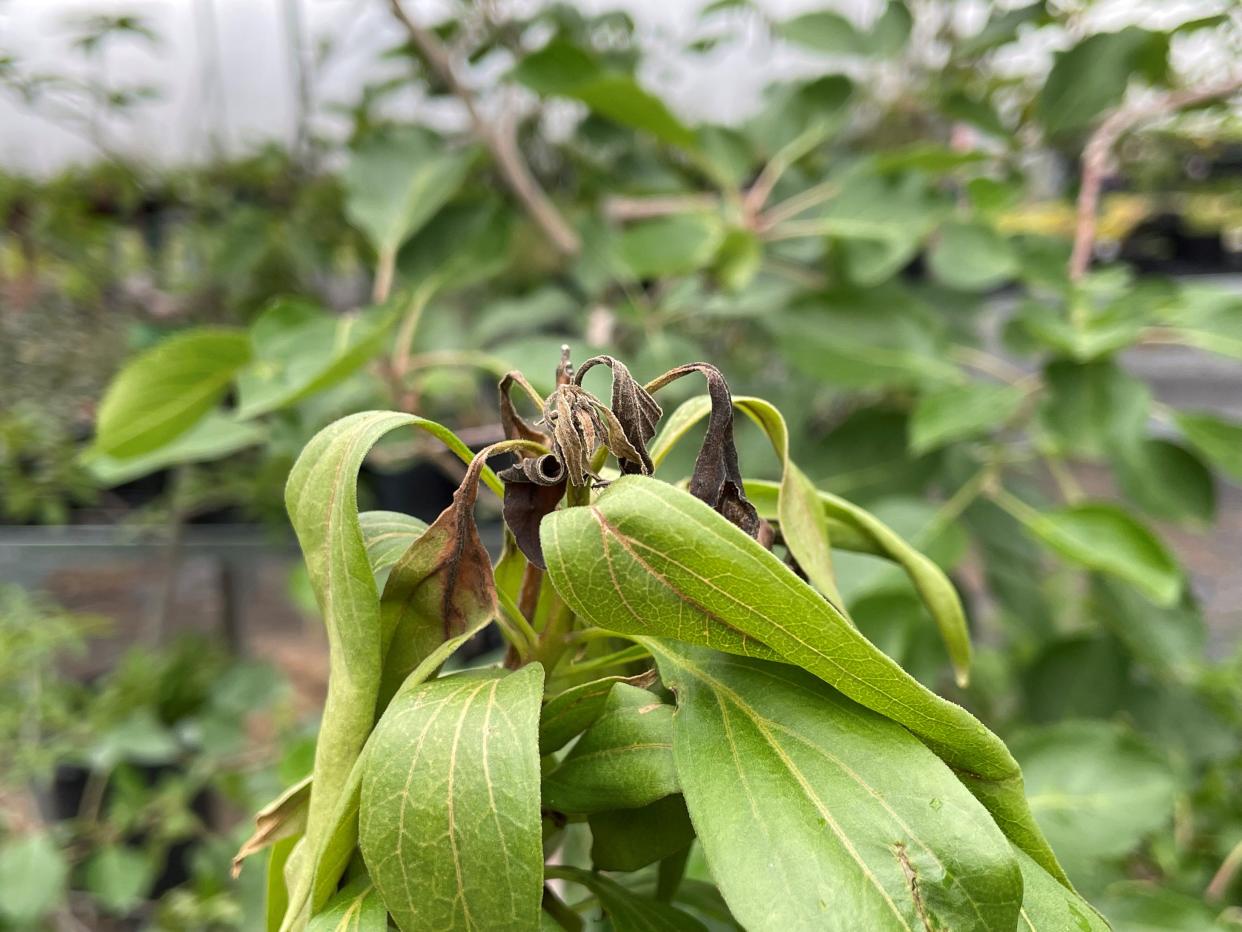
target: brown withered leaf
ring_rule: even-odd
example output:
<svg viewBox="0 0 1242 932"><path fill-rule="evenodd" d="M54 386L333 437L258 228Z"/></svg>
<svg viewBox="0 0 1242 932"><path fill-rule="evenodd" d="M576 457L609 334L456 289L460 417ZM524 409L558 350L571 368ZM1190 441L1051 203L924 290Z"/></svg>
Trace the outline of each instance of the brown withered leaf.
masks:
<svg viewBox="0 0 1242 932"><path fill-rule="evenodd" d="M734 437L734 409L728 385L720 371L708 363L696 362L677 367L649 382L644 388L651 393L688 374L699 371L706 378L711 407L706 433L695 463L688 490L754 538L761 538L763 525L754 507L745 497Z"/></svg>
<svg viewBox="0 0 1242 932"><path fill-rule="evenodd" d="M499 398L499 416L505 438L529 440L547 446L551 440L547 435L533 426L518 413L510 395L512 387L516 385L523 389L534 402L537 408L542 410L544 401L522 373L516 370L508 373L502 378L498 386ZM517 455L522 456L520 450Z"/></svg>
<svg viewBox="0 0 1242 932"><path fill-rule="evenodd" d="M539 533L541 520L556 508L564 494L567 482L565 470L559 460L552 453L539 456L521 460L498 474L505 483L503 503L503 517L519 548L530 563L541 569L546 569Z"/></svg>
<svg viewBox="0 0 1242 932"><path fill-rule="evenodd" d="M245 841L232 860L232 876L235 880L240 874L244 860L281 840L302 834L305 830L311 787L311 777L308 776L286 790L276 799L259 810L255 817L256 828L253 834Z"/></svg>
<svg viewBox="0 0 1242 932"><path fill-rule="evenodd" d="M656 426L662 415L662 410L650 393L634 379L625 365L611 356L598 355L583 362L574 377L574 383L580 385L586 373L597 364L607 365L612 371L611 410L633 454L620 452L621 444L610 435L609 447L618 458L620 469L623 474L632 473L650 474L654 468L646 447L656 431Z"/></svg>
<svg viewBox="0 0 1242 932"><path fill-rule="evenodd" d="M586 485L588 478L592 478L591 459L600 442L607 436L607 430L600 413L601 403L583 388L572 384L565 384L558 387L545 403L543 422L551 434L551 452L563 466L569 482L577 486Z"/></svg>
<svg viewBox="0 0 1242 932"><path fill-rule="evenodd" d="M479 537L474 512L480 473L493 448L489 446L475 456L451 503L393 566L381 596L381 629L385 653L378 714L408 673L443 641L471 629L495 615L497 599L490 557Z"/></svg>

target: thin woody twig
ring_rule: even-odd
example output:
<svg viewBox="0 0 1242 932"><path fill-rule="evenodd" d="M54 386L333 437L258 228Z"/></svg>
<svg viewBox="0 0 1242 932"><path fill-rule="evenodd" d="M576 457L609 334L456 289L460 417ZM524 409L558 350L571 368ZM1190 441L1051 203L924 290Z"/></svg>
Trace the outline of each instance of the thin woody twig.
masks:
<svg viewBox="0 0 1242 932"><path fill-rule="evenodd" d="M448 51L435 34L414 22L404 10L400 0L390 0L390 8L395 17L404 27L411 41L437 76L464 105L476 135L490 151L506 183L540 229L559 252L568 256L576 255L580 249L579 237L548 197L530 171L517 147L515 134L511 126L500 127L487 122L480 113L474 93L459 80Z"/></svg>
<svg viewBox="0 0 1242 932"><path fill-rule="evenodd" d="M1110 156L1119 139L1139 123L1190 107L1231 96L1242 89L1242 74L1206 87L1172 92L1135 107L1116 110L1097 127L1088 139L1082 154L1082 175L1077 202L1077 215L1074 242L1068 268L1069 279L1076 282L1086 273L1094 247L1097 228L1097 213L1102 183L1108 171Z"/></svg>
<svg viewBox="0 0 1242 932"><path fill-rule="evenodd" d="M606 217L612 221L621 222L697 212L719 208L721 199L715 194L700 194L670 195L640 197L612 196L604 201L603 209Z"/></svg>

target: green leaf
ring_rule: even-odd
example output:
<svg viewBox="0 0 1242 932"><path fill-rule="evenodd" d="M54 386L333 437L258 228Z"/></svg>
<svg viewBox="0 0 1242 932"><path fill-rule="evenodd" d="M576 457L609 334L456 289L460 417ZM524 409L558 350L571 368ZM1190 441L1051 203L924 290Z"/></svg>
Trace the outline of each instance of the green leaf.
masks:
<svg viewBox="0 0 1242 932"><path fill-rule="evenodd" d="M362 786L359 844L369 872L391 916L404 931L441 928L522 929L538 927L543 884L537 732L543 670L534 663L510 674L492 670L437 679L398 697L376 729L366 763Z"/></svg>
<svg viewBox="0 0 1242 932"><path fill-rule="evenodd" d="M961 42L956 48L956 52L965 57L974 57L1013 41L1023 26L1039 27L1053 21L1048 11L1046 0L1038 0L1026 6L1009 9L998 9L993 12L981 31Z"/></svg>
<svg viewBox="0 0 1242 932"><path fill-rule="evenodd" d="M913 20L910 12L903 0L889 0L884 11L874 24L868 37L867 45L872 54L882 57L891 57L901 52L907 44L913 27Z"/></svg>
<svg viewBox="0 0 1242 932"><path fill-rule="evenodd" d="M439 137L423 129L407 127L403 131L373 138L355 150L345 171L346 213L351 223L365 233L377 253L395 255L400 246L434 216L445 203L455 195L469 173L473 160L471 152L450 151Z"/></svg>
<svg viewBox="0 0 1242 932"><path fill-rule="evenodd" d="M155 878L155 866L150 855L143 851L122 845L110 845L101 849L90 858L85 867L85 883L88 890L106 909L115 914L124 915L130 912L145 899Z"/></svg>
<svg viewBox="0 0 1242 932"><path fill-rule="evenodd" d="M1024 769L1031 809L1073 876L1089 876L1100 861L1118 860L1133 850L1146 836L1166 825L1172 816L1177 782L1165 756L1116 724L1099 721L1066 722L1024 732L1013 740L1013 749Z"/></svg>
<svg viewBox="0 0 1242 932"><path fill-rule="evenodd" d="M1168 606L1177 600L1182 591L1183 576L1180 568L1161 542L1151 531L1122 509L1106 503L1089 503L1041 513L1025 505L1012 512L1036 538L1063 557L1087 568L1115 576L1131 583L1159 605Z"/></svg>
<svg viewBox="0 0 1242 932"><path fill-rule="evenodd" d="M1101 907L1116 929L1131 932L1224 932L1232 922L1220 913L1219 906L1206 904L1202 895L1189 895L1145 879L1112 883L1099 898Z"/></svg>
<svg viewBox="0 0 1242 932"><path fill-rule="evenodd" d="M93 451L117 458L135 457L153 451L186 432L219 402L236 372L250 359L250 343L243 332L222 328L196 328L169 337L128 362L108 386L99 407Z"/></svg>
<svg viewBox="0 0 1242 932"><path fill-rule="evenodd" d="M588 888L598 899L601 907L610 920L613 932L708 932L702 923L676 908L665 903L643 898L602 875L574 868L558 866L548 868L548 877L572 881Z"/></svg>
<svg viewBox="0 0 1242 932"><path fill-rule="evenodd" d="M1033 723L1054 722L1077 718L1106 718L1114 714L1121 705L1128 682L1129 666L1125 650L1116 638L1095 636L1071 636L1054 640L1042 646L1039 654L1023 674L1022 685L1027 717Z"/></svg>
<svg viewBox="0 0 1242 932"><path fill-rule="evenodd" d="M634 871L685 850L695 837L683 797L679 795L670 795L641 808L611 810L592 814L588 820L592 836L591 859L595 870Z"/></svg>
<svg viewBox="0 0 1242 932"><path fill-rule="evenodd" d="M1153 517L1166 520L1195 522L1201 525L1209 524L1214 517L1216 500L1212 474L1204 463L1193 452L1174 442L1158 439L1145 439L1119 451L1115 457L1118 482L1126 496Z"/></svg>
<svg viewBox="0 0 1242 932"><path fill-rule="evenodd" d="M1112 634L1127 646L1132 656L1151 670L1166 677L1192 682L1200 672L1206 645L1206 626L1201 612L1186 600L1171 606L1156 606L1132 586L1119 581L1098 577L1092 580L1090 607L1093 613Z"/></svg>
<svg viewBox="0 0 1242 932"><path fill-rule="evenodd" d="M603 712L614 685L620 683L636 686L649 685L649 676L642 675L635 677L609 676L571 687L548 700L542 708L540 727L540 753L545 756L558 750L596 721Z"/></svg>
<svg viewBox="0 0 1242 932"><path fill-rule="evenodd" d="M393 429L409 425L431 433L466 463L473 458L468 448L445 427L416 416L393 412L364 412L344 418L322 430L308 443L291 470L286 489L286 506L306 562L310 581L325 622L329 645L329 685L316 750L314 781L306 834L309 849L316 850L375 718L381 683L384 637L379 598L358 516L356 480L363 460L372 445ZM497 491L500 482L486 469L483 478Z"/></svg>
<svg viewBox="0 0 1242 932"><path fill-rule="evenodd" d="M1021 880L1007 841L982 807L939 759L898 724L856 705L804 673L786 666L726 656L672 642L651 642L664 680L678 695L673 737L678 774L707 861L733 914L747 929L1001 929L1015 926L1021 901Z"/></svg>
<svg viewBox="0 0 1242 932"><path fill-rule="evenodd" d="M379 894L368 877L360 877L347 885L335 896L309 922L306 932L388 932L388 915Z"/></svg>
<svg viewBox="0 0 1242 932"><path fill-rule="evenodd" d="M249 418L288 406L342 381L362 366L374 355L397 317L392 309L377 308L337 315L309 302L298 299L277 299L251 325L250 335L254 359L238 378L240 418Z"/></svg>
<svg viewBox="0 0 1242 932"><path fill-rule="evenodd" d="M268 431L258 425L242 423L231 416L218 411L211 411L188 430L169 442L146 454L124 458L102 455L90 457L86 466L102 487L111 487L180 464L218 460L263 442L268 436Z"/></svg>
<svg viewBox="0 0 1242 932"><path fill-rule="evenodd" d="M665 142L687 149L694 149L696 142L694 133L671 112L662 100L643 89L631 75L607 70L590 54L567 40L557 37L538 51L526 55L513 70L512 77L538 93L549 96L560 96L579 100L595 113L614 122L648 133Z"/></svg>
<svg viewBox="0 0 1242 932"><path fill-rule="evenodd" d="M849 19L834 11L822 10L804 14L776 24L776 32L789 41L826 54L851 55L863 55L869 52L867 37Z"/></svg>
<svg viewBox="0 0 1242 932"><path fill-rule="evenodd" d="M823 510L818 503L818 493L814 485L790 458L788 428L782 415L774 406L760 398L734 397L734 405L749 417L765 431L782 465L782 476L779 487L777 513L783 541L811 583L840 608L843 604L837 586L831 559L828 526Z"/></svg>
<svg viewBox="0 0 1242 932"><path fill-rule="evenodd" d="M613 685L600 716L586 731L557 768L545 778L543 785L543 806L565 813L594 813L620 808L639 808L678 791L677 779L673 769L671 735L673 708L648 691L621 682Z"/></svg>
<svg viewBox="0 0 1242 932"><path fill-rule="evenodd" d="M1175 423L1186 439L1219 469L1238 482L1242 482L1242 424L1226 420L1207 412L1195 412L1179 411L1174 414Z"/></svg>
<svg viewBox="0 0 1242 932"><path fill-rule="evenodd" d="M976 382L967 385L944 387L920 396L913 411L910 423L910 449L917 455L960 440L986 435L1005 425L1016 413L1025 397L1022 391L1011 386Z"/></svg>
<svg viewBox="0 0 1242 932"><path fill-rule="evenodd" d="M1102 460L1113 451L1137 442L1143 434L1150 404L1150 392L1142 381L1128 374L1110 358L1082 364L1056 360L1045 368L1047 394L1040 412L1041 426L1060 455Z"/></svg>
<svg viewBox="0 0 1242 932"><path fill-rule="evenodd" d="M1024 852L1015 847L1013 850L1022 874L1023 890L1021 916L1023 923L1019 928L1033 932L1059 932L1063 930L1078 932L1110 932L1110 927L1092 906L1074 892L1058 882Z"/></svg>
<svg viewBox="0 0 1242 932"><path fill-rule="evenodd" d="M1069 50L1057 53L1053 67L1039 96L1036 109L1038 117L1050 135L1056 135L1083 128L1104 112L1117 106L1121 101L1132 76L1141 76L1149 83L1161 83L1167 75L1168 38L1166 34L1131 26L1114 33L1096 33L1088 36Z"/></svg>
<svg viewBox="0 0 1242 932"><path fill-rule="evenodd" d="M711 262L724 238L724 227L719 215L707 213L687 213L637 223L629 227L621 234L618 247L621 258L634 278L656 278L690 273L704 267Z"/></svg>
<svg viewBox="0 0 1242 932"><path fill-rule="evenodd" d="M941 341L905 308L886 306L824 308L819 314L808 311L785 314L772 321L772 328L786 358L793 367L827 384L856 388L913 387L959 382L962 378L960 369L945 359Z"/></svg>
<svg viewBox="0 0 1242 932"><path fill-rule="evenodd" d="M368 511L359 513L359 521L372 571L376 578L376 584L382 590L391 569L409 548L428 529L426 522L403 513L384 511Z"/></svg>
<svg viewBox="0 0 1242 932"><path fill-rule="evenodd" d="M931 249L928 259L930 271L940 281L949 287L964 291L987 291L996 288L1015 276L1019 268L1017 257L1007 240L990 227L979 223L950 222L943 226Z"/></svg>
<svg viewBox="0 0 1242 932"><path fill-rule="evenodd" d="M1017 766L1001 741L966 711L928 691L867 640L835 608L768 550L689 493L648 477L625 476L610 485L591 507L562 509L545 518L540 532L551 581L573 610L599 627L631 635L680 639L732 653L783 661L801 666L861 704L906 726L948 763L1018 843L1055 873L1060 870L1027 811ZM736 580L724 587L715 580Z"/></svg>
<svg viewBox="0 0 1242 932"><path fill-rule="evenodd" d="M0 898L0 916L18 924L32 924L56 908L64 897L69 867L63 855L49 835L40 833L23 836L10 836L0 840L0 889L5 893Z"/></svg>
<svg viewBox="0 0 1242 932"><path fill-rule="evenodd" d="M289 858L287 906L278 928L283 932L301 929L312 914L321 910L338 891L340 880L355 855L358 839L361 790L367 754L376 733L372 731L365 746L352 767L325 823L313 844L307 838L300 842ZM461 633L440 645L409 675L394 697L394 701L408 697L437 672L443 664L477 632L478 628Z"/></svg>
<svg viewBox="0 0 1242 932"><path fill-rule="evenodd" d="M405 244L398 257L397 266L402 284L430 293L452 288L463 288L486 280L504 270L510 262L510 243L514 226L512 214L493 201L448 204Z"/></svg>

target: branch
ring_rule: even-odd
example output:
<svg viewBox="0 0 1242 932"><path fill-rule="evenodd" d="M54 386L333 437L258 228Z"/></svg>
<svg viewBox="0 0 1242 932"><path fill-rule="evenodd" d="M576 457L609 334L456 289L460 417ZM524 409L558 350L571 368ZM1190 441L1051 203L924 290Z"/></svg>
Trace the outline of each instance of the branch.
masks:
<svg viewBox="0 0 1242 932"><path fill-rule="evenodd" d="M603 212L608 219L618 222L647 219L717 209L720 205L720 199L716 194L662 195L646 197L611 196L605 199L603 205Z"/></svg>
<svg viewBox="0 0 1242 932"><path fill-rule="evenodd" d="M488 123L480 114L474 94L458 78L448 51L434 33L416 24L403 9L400 0L388 0L392 13L404 27L410 39L435 74L465 106L475 134L490 151L504 180L534 221L558 252L568 256L576 255L581 247L579 237L548 197L530 171L519 152L512 127L498 127Z"/></svg>
<svg viewBox="0 0 1242 932"><path fill-rule="evenodd" d="M1139 123L1173 113L1179 110L1231 96L1242 89L1242 74L1208 87L1171 92L1139 106L1116 110L1099 125L1088 139L1082 154L1082 177L1077 202L1077 215L1074 242L1068 269L1070 281L1078 281L1086 272L1094 248L1100 192L1112 151L1120 138Z"/></svg>

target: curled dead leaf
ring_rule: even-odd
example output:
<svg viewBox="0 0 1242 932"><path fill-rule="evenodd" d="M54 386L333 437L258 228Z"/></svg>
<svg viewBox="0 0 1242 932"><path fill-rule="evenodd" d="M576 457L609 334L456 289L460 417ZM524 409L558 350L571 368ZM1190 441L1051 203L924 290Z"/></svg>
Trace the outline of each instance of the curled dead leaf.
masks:
<svg viewBox="0 0 1242 932"><path fill-rule="evenodd" d="M648 383L644 389L652 394L679 378L697 372L706 378L711 407L706 433L695 463L688 490L757 540L767 532L753 505L745 497L733 430L734 410L730 390L721 372L709 363L696 362L674 368Z"/></svg>
<svg viewBox="0 0 1242 932"><path fill-rule="evenodd" d="M657 423L662 415L662 410L650 393L634 379L625 365L612 356L599 355L584 361L574 376L574 383L580 385L586 373L597 364L607 365L612 371L611 413L619 426L626 443L636 456L630 456L628 451L624 452L618 438L610 438L609 447L618 459L622 474L636 473L651 474L654 468L646 446L655 433Z"/></svg>

